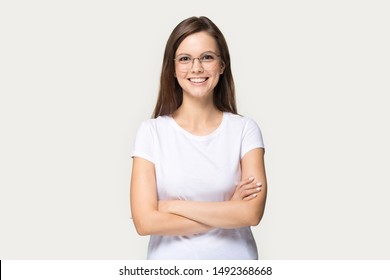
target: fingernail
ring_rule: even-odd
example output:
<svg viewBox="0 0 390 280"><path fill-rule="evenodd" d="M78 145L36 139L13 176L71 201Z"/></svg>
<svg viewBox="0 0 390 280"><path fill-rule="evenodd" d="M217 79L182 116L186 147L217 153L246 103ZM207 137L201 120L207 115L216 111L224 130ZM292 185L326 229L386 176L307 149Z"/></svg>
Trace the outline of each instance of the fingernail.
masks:
<svg viewBox="0 0 390 280"><path fill-rule="evenodd" d="M256 197L257 195L258 194L253 194L253 197Z"/></svg>
<svg viewBox="0 0 390 280"><path fill-rule="evenodd" d="M259 187L255 189L258 191L260 191L262 189Z"/></svg>
<svg viewBox="0 0 390 280"><path fill-rule="evenodd" d="M256 186L261 186L263 184L259 183L256 183Z"/></svg>
<svg viewBox="0 0 390 280"><path fill-rule="evenodd" d="M255 177L251 177L247 180L253 180L254 178Z"/></svg>

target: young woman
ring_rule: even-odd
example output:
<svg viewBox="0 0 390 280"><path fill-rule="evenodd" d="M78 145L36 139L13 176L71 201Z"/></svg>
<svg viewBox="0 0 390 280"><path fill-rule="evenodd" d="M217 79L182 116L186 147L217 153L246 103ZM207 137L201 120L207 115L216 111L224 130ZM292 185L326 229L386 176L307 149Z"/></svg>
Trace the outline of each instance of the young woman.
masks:
<svg viewBox="0 0 390 280"><path fill-rule="evenodd" d="M178 24L169 37L164 55L159 94L153 118L142 123L138 131L132 152L133 164L130 195L132 216L137 232L141 235L150 235L148 259L258 259L257 247L250 227L259 224L264 212L267 189L264 162L264 147L261 132L255 121L237 114L233 79L231 69L228 47L223 35L216 25L206 17L191 17Z"/></svg>

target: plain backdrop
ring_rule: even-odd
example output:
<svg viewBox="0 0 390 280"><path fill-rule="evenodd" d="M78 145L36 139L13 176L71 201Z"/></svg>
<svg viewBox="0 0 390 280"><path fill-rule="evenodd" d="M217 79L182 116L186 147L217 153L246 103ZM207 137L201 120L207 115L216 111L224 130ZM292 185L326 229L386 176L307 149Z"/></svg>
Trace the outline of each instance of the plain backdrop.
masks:
<svg viewBox="0 0 390 280"><path fill-rule="evenodd" d="M214 21L223 32L229 44L236 87L239 113L256 120L261 127L266 145L266 162L269 192L265 215L260 225L253 228L261 259L390 259L389 199L390 195L389 163L390 153L389 109L390 79L390 11L388 1L350 1L344 0L312 1L178 1L127 1L89 0L38 1L0 1L0 259L145 259L148 237L138 237L129 216L129 184L131 169L130 150L140 122L151 117L157 95L163 53L166 41L173 28L186 17L205 15Z"/></svg>

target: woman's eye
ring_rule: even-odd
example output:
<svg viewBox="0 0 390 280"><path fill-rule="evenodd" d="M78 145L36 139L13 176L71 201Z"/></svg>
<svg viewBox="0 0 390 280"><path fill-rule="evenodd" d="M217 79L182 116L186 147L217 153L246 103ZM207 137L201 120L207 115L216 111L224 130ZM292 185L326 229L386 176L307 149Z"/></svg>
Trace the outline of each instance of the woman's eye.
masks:
<svg viewBox="0 0 390 280"><path fill-rule="evenodd" d="M214 60L214 56L209 54L205 54L202 58L201 57L202 61L213 61Z"/></svg>
<svg viewBox="0 0 390 280"><path fill-rule="evenodd" d="M179 58L179 61L182 62L187 62L191 61L191 58L188 56L183 56Z"/></svg>

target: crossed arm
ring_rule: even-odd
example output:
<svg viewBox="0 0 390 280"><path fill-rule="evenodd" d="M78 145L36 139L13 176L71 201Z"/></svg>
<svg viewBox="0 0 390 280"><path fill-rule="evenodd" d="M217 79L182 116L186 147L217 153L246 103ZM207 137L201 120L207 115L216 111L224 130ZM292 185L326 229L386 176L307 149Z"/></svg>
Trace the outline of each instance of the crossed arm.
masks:
<svg viewBox="0 0 390 280"><path fill-rule="evenodd" d="M206 232L214 228L233 228L257 225L260 221L263 215L266 200L267 190L267 186L264 162L264 149L257 148L248 152L241 160L242 179L230 201L216 202L200 202L176 200L168 201L158 201L156 186L156 179L154 165L150 162L141 158L135 157L133 163L130 194L132 215L137 232L141 235L189 235L199 233Z"/></svg>

